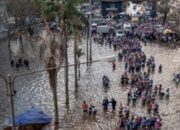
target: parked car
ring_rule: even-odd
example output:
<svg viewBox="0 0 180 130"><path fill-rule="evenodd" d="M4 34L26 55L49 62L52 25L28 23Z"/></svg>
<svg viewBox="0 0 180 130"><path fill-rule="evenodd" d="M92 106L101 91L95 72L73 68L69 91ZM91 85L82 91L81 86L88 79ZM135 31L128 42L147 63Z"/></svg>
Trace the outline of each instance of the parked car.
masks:
<svg viewBox="0 0 180 130"><path fill-rule="evenodd" d="M123 25L123 29L127 32L131 32L132 30L131 24L130 23L126 23Z"/></svg>
<svg viewBox="0 0 180 130"><path fill-rule="evenodd" d="M97 23L92 23L92 27L91 25L92 29L96 29L97 27Z"/></svg>
<svg viewBox="0 0 180 130"><path fill-rule="evenodd" d="M116 31L116 35L119 39L120 38L124 36L125 36L125 34L124 30L118 30Z"/></svg>

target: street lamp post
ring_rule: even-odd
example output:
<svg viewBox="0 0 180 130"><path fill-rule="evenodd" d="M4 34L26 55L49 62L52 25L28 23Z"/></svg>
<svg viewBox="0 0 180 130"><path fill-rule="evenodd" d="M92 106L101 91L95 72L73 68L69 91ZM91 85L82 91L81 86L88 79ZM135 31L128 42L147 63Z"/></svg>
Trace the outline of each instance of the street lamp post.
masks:
<svg viewBox="0 0 180 130"><path fill-rule="evenodd" d="M15 119L14 104L14 98L13 100L14 94L14 88L13 90L14 86L14 83L13 83L11 75L7 75L9 76L7 78L2 75L0 75L0 79L1 78L5 81L6 87L6 92L8 97L9 95L10 99L11 113L11 118L12 126L12 130L16 130Z"/></svg>
<svg viewBox="0 0 180 130"><path fill-rule="evenodd" d="M11 118L12 122L12 130L16 130L15 117L14 104L14 82L13 84L11 75L8 75L8 85L7 86L9 89L10 102L11 108L11 114L12 118L11 116L12 120Z"/></svg>
<svg viewBox="0 0 180 130"><path fill-rule="evenodd" d="M5 82L6 83L7 95L10 96L11 113L12 130L16 130L15 116L14 101L14 94L15 96L14 85L15 81L18 77L22 77L26 75L30 75L33 74L47 71L55 69L58 69L66 67L66 65L58 67L44 69L40 70L32 71L33 72L24 73L17 75L13 76L9 74L8 74L7 78L4 76L0 74L0 78L2 78ZM113 54L113 56L104 57L100 59L92 61L87 62L83 62L76 65L85 64L98 62L103 61L105 61L112 62L116 60L116 58ZM67 65L70 67L75 65L76 64L69 64L71 65Z"/></svg>

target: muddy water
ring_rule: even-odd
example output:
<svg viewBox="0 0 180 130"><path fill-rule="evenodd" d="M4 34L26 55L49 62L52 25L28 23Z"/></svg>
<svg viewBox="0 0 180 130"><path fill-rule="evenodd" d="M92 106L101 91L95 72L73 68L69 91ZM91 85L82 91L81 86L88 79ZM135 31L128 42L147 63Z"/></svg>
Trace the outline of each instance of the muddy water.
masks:
<svg viewBox="0 0 180 130"><path fill-rule="evenodd" d="M120 77L123 72L124 68L124 64L117 61L117 69L114 71L112 71L112 65L105 61L92 64L92 66L88 67L85 65L81 65L81 77L79 81L79 88L77 89L74 88L74 72L72 67L70 68L69 73L69 85L70 105L67 107L65 104L65 98L64 75L63 70L60 70L58 77L58 95L59 113L60 123L59 127L63 130L113 130L117 125L118 118L117 113L112 113L110 106L109 112L105 114L102 110L102 106L101 106L103 98L106 96L110 99L114 97L117 101L117 108L121 102L125 105L127 97L127 93L130 87L122 87L120 84ZM151 55L155 57L155 61L157 65L162 64L163 66L163 73L159 74L156 70L156 73L151 76L154 80L154 84L162 84L164 89L170 87L170 97L169 101L156 99L160 106L160 113L163 119L163 130L179 130L180 126L180 85L178 88L172 81L172 73L179 71L180 73L180 62L176 62L180 59L180 49L169 49L160 47L157 45L143 46L143 49L149 58ZM31 106L40 106L43 110L47 112L53 116L53 106L52 95L51 90L49 86L46 73L42 73L31 76L27 76L22 78L17 79L15 86L18 92L15 98L15 102L16 114L20 113L27 108ZM97 59L118 53L118 51L115 52L111 49L105 46L101 47L101 46L93 43L93 59ZM97 109L97 114L96 119L90 118L83 116L81 109L81 103L85 100L89 104L95 105ZM135 114L142 115L146 115L146 109L141 106L139 101L136 106L130 108L130 111ZM110 79L110 87L107 89L103 88L101 79L104 74L108 75ZM73 49L70 44L69 51L69 57L70 63L73 63L73 55L72 51ZM86 58L85 55L81 57L81 62L85 61ZM86 48L85 44L81 44L82 48ZM34 66L37 66L38 63L34 62Z"/></svg>

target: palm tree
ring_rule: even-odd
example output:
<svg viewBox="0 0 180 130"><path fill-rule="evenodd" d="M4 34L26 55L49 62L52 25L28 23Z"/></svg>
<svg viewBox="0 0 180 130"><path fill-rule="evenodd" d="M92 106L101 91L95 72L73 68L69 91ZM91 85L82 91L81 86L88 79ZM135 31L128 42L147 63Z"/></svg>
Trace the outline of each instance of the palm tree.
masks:
<svg viewBox="0 0 180 130"><path fill-rule="evenodd" d="M78 65L79 64L79 71L80 69L80 65L78 62L79 60L79 58L81 55L79 51L78 43L80 41L81 33L82 30L85 29L85 28L88 24L88 20L86 19L84 15L75 8L74 9L72 17L73 21L71 22L72 28L74 39L74 60L75 66L74 66L75 82L75 86L77 89L78 85L78 75L77 71ZM79 52L79 55L78 53ZM80 75L80 72L79 73Z"/></svg>
<svg viewBox="0 0 180 130"><path fill-rule="evenodd" d="M75 86L77 89L78 85L78 81L77 76L78 78L77 71L77 45L78 47L77 43L78 41L77 40L78 36L77 38L78 33L75 28L74 30L74 65L75 63L74 67L75 81Z"/></svg>
<svg viewBox="0 0 180 130"><path fill-rule="evenodd" d="M65 86L65 90L66 100L65 102L68 106L69 102L69 88L68 84L69 80L69 74L68 59L68 43L69 27L70 27L69 24L68 17L69 13L68 8L68 0L67 1L63 0L62 2L61 0L61 10L60 10L58 15L61 16L58 18L60 18L59 22L60 20L61 34L62 34L61 37L64 47L64 59L65 69L64 74Z"/></svg>
<svg viewBox="0 0 180 130"><path fill-rule="evenodd" d="M54 110L54 123L55 125L59 123L58 112L58 107L57 90L57 74L58 72L57 67L59 67L62 65L64 56L64 44L56 39L59 34L54 30L49 28L47 20L53 19L57 16L57 12L58 12L60 8L59 8L60 6L54 3L55 2L40 0L38 0L36 1L42 10L42 17L44 21L45 25L41 35L42 41L42 42L40 50L40 57L43 62L44 62L45 68L49 70L47 70L49 82L53 94ZM53 69L48 69L50 68L55 68ZM61 43L63 44L60 44Z"/></svg>
<svg viewBox="0 0 180 130"><path fill-rule="evenodd" d="M59 44L55 39L55 33L51 31L46 22L45 30L44 28L42 36L43 42L40 49L40 57L41 59L44 63L45 64L45 68L49 69L49 68L56 68L62 65L62 59L60 62L59 58L63 59L61 58L63 57L62 53L60 53L58 48L59 48L60 45ZM59 120L58 119L58 109L57 92L57 76L58 70L56 69L52 69L48 70L47 70L49 82L50 86L52 90L53 96L54 108L55 110L54 112L55 122L53 123L58 124ZM58 64L59 61L59 66Z"/></svg>
<svg viewBox="0 0 180 130"><path fill-rule="evenodd" d="M40 4L43 11L42 14L43 14L43 18L45 22L44 38L44 44L42 44L41 51L41 59L44 59L46 68L59 66L57 64L58 61L60 67L64 61L65 67L65 86L66 100L66 104L69 104L69 99L68 80L68 55L67 51L68 47L68 37L71 33L75 26L76 25L72 22L77 19L75 18L81 16L81 19L83 19L83 15L77 11L76 6L79 4L80 0L63 0L60 2L56 0L56 2L50 0L48 1L41 0L37 0ZM47 70L49 77L49 82L52 89L54 102L55 114L55 124L59 123L58 122L58 113L57 92L57 69L53 69L48 71ZM58 17L59 19L59 25L61 29L61 36L60 34L61 40L61 44L58 44L55 39L56 37L55 34L57 33L49 29L47 21L50 20L57 18ZM77 44L77 40L75 40L76 42ZM49 53L46 52L48 51Z"/></svg>
<svg viewBox="0 0 180 130"><path fill-rule="evenodd" d="M81 0L62 0L61 3L61 9L59 13L61 23L60 26L62 30L62 37L65 47L64 53L65 71L65 80L66 98L66 104L70 103L69 102L68 89L68 55L67 51L68 47L67 42L68 44L68 39L67 37L71 35L74 31L74 34L78 32L79 30L77 29L80 27L76 25L78 24L78 23L74 21L78 21L77 20L81 22L82 21L78 20L80 16L81 20L85 18L77 9L76 6L80 4ZM77 65L76 55L74 56L75 62L75 85L77 88ZM73 39L75 40L75 47L77 43L77 39ZM77 48L76 46L74 49L74 52L76 52ZM77 38L76 35L75 37ZM77 28L75 27L79 27Z"/></svg>
<svg viewBox="0 0 180 130"><path fill-rule="evenodd" d="M78 75L77 71L78 65L79 63L79 69L80 71L80 66L79 57L82 55L79 49L79 47L78 43L80 40L81 35L81 31L86 24L85 18L82 16L80 17L75 17L74 23L72 23L73 25L74 41L74 60L75 66L74 66L75 82L75 86L77 89L78 85ZM80 72L79 73L80 75Z"/></svg>

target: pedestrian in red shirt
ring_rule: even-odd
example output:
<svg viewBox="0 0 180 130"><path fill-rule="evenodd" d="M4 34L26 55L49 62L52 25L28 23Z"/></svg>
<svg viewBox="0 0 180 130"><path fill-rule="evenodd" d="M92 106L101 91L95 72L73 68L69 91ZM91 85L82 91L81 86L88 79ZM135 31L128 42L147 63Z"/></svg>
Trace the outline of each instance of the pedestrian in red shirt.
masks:
<svg viewBox="0 0 180 130"><path fill-rule="evenodd" d="M87 113L88 111L88 106L85 101L84 101L82 105L82 109L84 113Z"/></svg>

